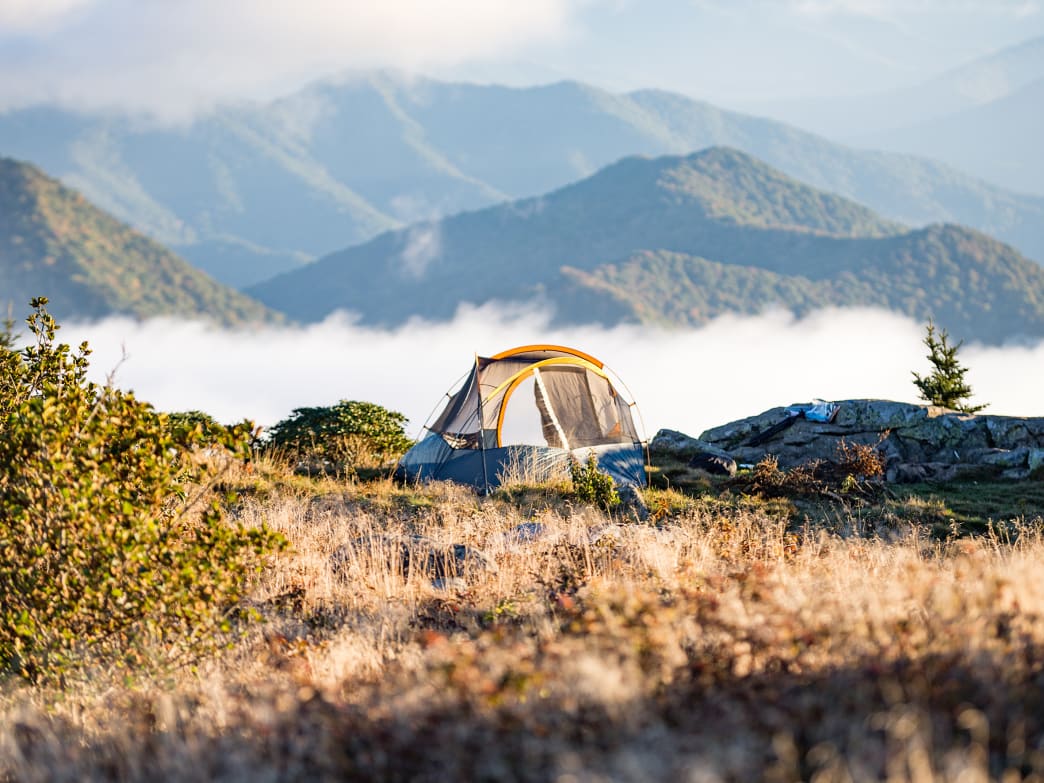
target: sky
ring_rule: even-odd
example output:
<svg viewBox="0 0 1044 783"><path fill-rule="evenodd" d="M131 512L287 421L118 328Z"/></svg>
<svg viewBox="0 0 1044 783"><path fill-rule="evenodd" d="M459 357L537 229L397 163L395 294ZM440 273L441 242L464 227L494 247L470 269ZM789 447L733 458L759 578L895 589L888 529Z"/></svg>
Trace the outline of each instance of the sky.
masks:
<svg viewBox="0 0 1044 783"><path fill-rule="evenodd" d="M0 108L50 101L77 107L126 109L183 120L218 103L266 99L295 90L312 80L348 70L384 67L484 82L536 83L571 77L616 90L646 87L671 89L729 105L761 99L870 92L916 83L966 61L1044 33L1044 0L525 0L380 0L0 0Z"/></svg>
<svg viewBox="0 0 1044 783"><path fill-rule="evenodd" d="M851 94L916 84L959 64L1044 33L1042 0L455 0L0 0L0 109L51 102L69 107L139 112L182 123L218 104L263 100L294 91L313 80L356 69L389 68L482 82L539 83L570 77L616 90L659 86L728 105L770 98ZM541 313L518 312L506 318L467 308L448 324L414 324L386 333L360 328L341 315L316 326L242 333L217 331L191 322L109 320L91 325L67 325L61 336L73 344L87 338L94 349L92 372L102 381L115 369L115 381L165 410L203 409L225 421L248 418L269 426L298 406L331 404L342 398L372 400L407 413L415 431L475 355L533 342L574 344L602 358L625 379L645 416L647 435L665 426L697 435L703 429L776 406L820 398L877 397L916 401L910 370L927 371L919 323L873 311L826 311L799 322L779 312L752 319L723 318L703 328L664 332L633 328L555 330ZM1024 348L964 349L977 401L991 402L990 412L1026 415L1039 410L1039 390L1044 384L1043 344ZM388 360L389 356L409 359L410 378Z"/></svg>

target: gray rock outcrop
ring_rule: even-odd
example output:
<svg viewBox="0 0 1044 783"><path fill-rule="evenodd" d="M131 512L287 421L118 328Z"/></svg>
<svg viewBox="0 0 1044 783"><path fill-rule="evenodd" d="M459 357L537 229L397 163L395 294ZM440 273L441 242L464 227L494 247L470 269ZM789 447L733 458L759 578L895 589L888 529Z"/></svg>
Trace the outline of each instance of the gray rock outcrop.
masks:
<svg viewBox="0 0 1044 783"><path fill-rule="evenodd" d="M741 463L756 463L767 455L775 455L781 467L791 467L814 460L836 461L839 443L875 445L883 454L888 480L946 480L977 472L991 472L1007 478L1025 478L1044 464L1044 418L1032 418L965 414L939 407L880 400L847 400L838 402L839 408L832 421L810 421L782 407L705 431L698 441L727 453Z"/></svg>
<svg viewBox="0 0 1044 783"><path fill-rule="evenodd" d="M659 457L669 457L710 473L720 475L735 475L737 468L736 462L732 455L715 445L674 430L660 429L649 445L650 456L655 460Z"/></svg>

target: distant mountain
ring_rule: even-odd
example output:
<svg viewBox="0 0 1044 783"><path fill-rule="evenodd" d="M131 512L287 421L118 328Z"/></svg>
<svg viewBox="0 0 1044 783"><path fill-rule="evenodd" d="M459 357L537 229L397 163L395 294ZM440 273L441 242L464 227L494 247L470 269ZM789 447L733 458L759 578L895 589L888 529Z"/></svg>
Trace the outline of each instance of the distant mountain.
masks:
<svg viewBox="0 0 1044 783"><path fill-rule="evenodd" d="M1015 92L1044 76L1044 36L1039 36L988 55L951 70L932 80L926 85L936 98L930 110L934 113L950 113L997 100Z"/></svg>
<svg viewBox="0 0 1044 783"><path fill-rule="evenodd" d="M837 139L855 140L872 138L879 133L920 124L999 101L1044 78L1044 35L973 60L922 83L905 88L878 93L751 103L750 109Z"/></svg>
<svg viewBox="0 0 1044 783"><path fill-rule="evenodd" d="M908 230L853 202L803 185L738 150L714 148L687 157L627 158L582 181L539 198L518 201L394 231L249 289L259 300L302 321L317 320L340 308L360 314L364 323L393 327L416 315L433 320L450 319L462 303L541 301L554 306L559 322L699 324L725 312L753 313L777 304L801 312L824 305L878 305L922 319L932 317L961 337L998 342L1012 337L1044 335L1044 269L1010 247L973 230L953 225Z"/></svg>
<svg viewBox="0 0 1044 783"><path fill-rule="evenodd" d="M919 124L866 137L868 142L885 148L920 154L928 154L979 176L987 177L1011 189L1028 193L1044 193L1044 76L995 101Z"/></svg>
<svg viewBox="0 0 1044 783"><path fill-rule="evenodd" d="M51 311L60 319L93 319L116 314L144 317L166 315L208 319L227 325L282 319L242 293L220 284L155 242L92 205L83 196L47 176L34 166L0 157L0 307L18 312L26 309L31 298L41 295L49 297Z"/></svg>
<svg viewBox="0 0 1044 783"><path fill-rule="evenodd" d="M0 152L36 162L104 208L173 248L193 263L228 284L243 286L295 268L329 251L371 239L384 231L559 188L628 155L688 154L712 145L728 145L752 154L801 181L863 203L891 219L917 225L946 221L965 223L1014 244L1032 257L1044 262L1044 199L1016 195L924 158L851 149L780 123L723 110L676 94L652 90L617 95L571 81L528 89L456 84L372 72L321 83L272 104L226 108L183 127L164 129L139 118L75 114L45 107L0 114Z"/></svg>

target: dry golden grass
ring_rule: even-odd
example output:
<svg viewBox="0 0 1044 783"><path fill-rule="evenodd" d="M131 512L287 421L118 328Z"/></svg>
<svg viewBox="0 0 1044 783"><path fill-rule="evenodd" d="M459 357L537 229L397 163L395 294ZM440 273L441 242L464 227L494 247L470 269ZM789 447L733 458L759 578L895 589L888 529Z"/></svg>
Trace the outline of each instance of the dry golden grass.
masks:
<svg viewBox="0 0 1044 783"><path fill-rule="evenodd" d="M1022 523L1019 536L935 541L911 525L866 532L857 519L795 529L757 503L696 502L664 492L649 498L654 520L642 525L572 504L555 491L482 499L452 484L405 490L388 482L350 484L292 479L263 466L227 480L246 489L234 517L249 524L263 521L284 533L293 546L257 581L250 602L265 620L241 634L223 655L199 662L194 670L128 674L100 667L61 691L35 690L9 681L0 693L0 780L287 780L292 779L649 781L781 780L1004 781L1044 779L1044 547L1038 524ZM438 572L453 544L479 548L491 561L466 560L462 576Z"/></svg>

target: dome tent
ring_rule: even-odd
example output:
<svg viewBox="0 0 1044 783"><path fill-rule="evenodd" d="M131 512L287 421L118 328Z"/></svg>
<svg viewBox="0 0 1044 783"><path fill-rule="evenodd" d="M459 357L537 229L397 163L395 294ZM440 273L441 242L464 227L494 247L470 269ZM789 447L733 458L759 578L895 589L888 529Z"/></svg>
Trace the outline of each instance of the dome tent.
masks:
<svg viewBox="0 0 1044 783"><path fill-rule="evenodd" d="M644 446L636 431L629 404L614 386L602 361L575 349L552 345L531 345L508 350L491 357L477 357L462 386L452 395L434 422L425 426L427 434L401 458L396 472L399 477L412 480L449 480L474 486L483 492L500 485L508 476L522 474L538 480L566 472L572 458L585 462L593 452L601 470L609 474L621 488L646 484Z"/></svg>

